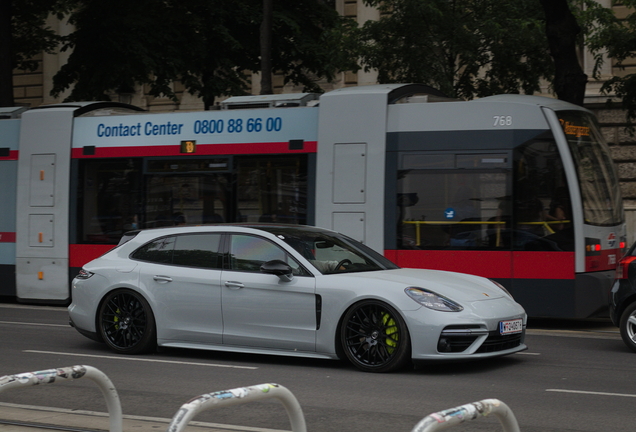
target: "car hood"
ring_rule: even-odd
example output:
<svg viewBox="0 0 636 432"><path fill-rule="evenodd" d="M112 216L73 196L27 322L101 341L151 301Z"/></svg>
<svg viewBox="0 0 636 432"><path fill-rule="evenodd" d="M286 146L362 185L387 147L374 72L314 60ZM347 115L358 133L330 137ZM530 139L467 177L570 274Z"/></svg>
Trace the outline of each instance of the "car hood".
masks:
<svg viewBox="0 0 636 432"><path fill-rule="evenodd" d="M469 302L507 297L504 291L487 278L462 273L434 270L401 268L397 269L377 271L342 274L344 278L350 276L358 280L367 279L371 283L380 283L404 288L413 286L428 289L457 301Z"/></svg>

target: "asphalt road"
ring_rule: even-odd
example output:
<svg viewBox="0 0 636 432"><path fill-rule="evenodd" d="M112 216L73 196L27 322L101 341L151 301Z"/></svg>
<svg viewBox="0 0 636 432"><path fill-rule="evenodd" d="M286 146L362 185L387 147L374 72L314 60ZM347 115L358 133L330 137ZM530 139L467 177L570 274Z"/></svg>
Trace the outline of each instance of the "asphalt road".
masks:
<svg viewBox="0 0 636 432"><path fill-rule="evenodd" d="M171 419L182 404L199 395L220 390L266 383L278 383L292 391L301 405L309 431L390 432L409 431L427 414L488 398L499 399L511 407L523 432L633 431L636 419L636 355L625 347L616 329L604 321L531 321L527 337L528 351L502 358L470 363L437 365L391 374L372 374L360 372L344 362L183 350L165 350L155 354L131 357L113 354L103 345L90 341L69 327L66 308L0 304L0 376L81 364L93 366L108 375L118 391L124 415ZM94 383L82 379L2 392L0 403L102 412L108 412L103 397ZM196 417L197 421L226 425L235 430L273 429L290 430L289 418L281 404L273 400L204 412ZM460 425L459 431L501 430L495 417L487 417Z"/></svg>

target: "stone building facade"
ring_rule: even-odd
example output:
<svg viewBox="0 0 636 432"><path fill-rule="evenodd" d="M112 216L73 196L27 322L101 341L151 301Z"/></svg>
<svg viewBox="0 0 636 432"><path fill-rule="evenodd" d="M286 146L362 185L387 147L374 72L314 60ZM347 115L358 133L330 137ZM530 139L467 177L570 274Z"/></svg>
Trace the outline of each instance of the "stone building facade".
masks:
<svg viewBox="0 0 636 432"><path fill-rule="evenodd" d="M587 84L586 99L586 106L597 114L605 138L610 146L614 160L617 164L625 206L628 226L628 239L630 243L636 240L636 134L631 134L626 128L625 113L620 108L618 102L609 108L604 101L608 98L599 93L604 78L617 74L636 73L636 61L624 64L625 68L614 68L612 62L607 61L601 71L601 78L598 82L592 80ZM39 68L33 72L16 70L14 74L14 96L16 105L34 107L41 105L61 102L67 96L63 94L57 98L51 97L52 78L66 60L67 52L54 55L43 54L39 59ZM175 82L173 87L179 101L175 102L168 98L160 98L149 95L142 86L138 86L133 94L113 94L111 99L134 104L149 111L162 112L203 110L203 104L200 99L188 93L179 82ZM356 19L359 24L380 18L377 9L366 6L361 0L337 0L336 8L342 15ZM376 84L377 75L373 72L343 72L334 83L324 83L323 88L327 91L338 88L350 86ZM275 93L294 93L302 90L291 85L283 85L282 76L274 76ZM593 64L591 54L581 53L583 67L588 76L592 76ZM627 16L628 10L621 6L612 6L611 0L596 0L607 7L613 7L619 17ZM68 33L70 28L62 22L50 19L49 25L61 34ZM260 94L260 76L256 73L252 78L252 94ZM545 96L552 96L546 89Z"/></svg>

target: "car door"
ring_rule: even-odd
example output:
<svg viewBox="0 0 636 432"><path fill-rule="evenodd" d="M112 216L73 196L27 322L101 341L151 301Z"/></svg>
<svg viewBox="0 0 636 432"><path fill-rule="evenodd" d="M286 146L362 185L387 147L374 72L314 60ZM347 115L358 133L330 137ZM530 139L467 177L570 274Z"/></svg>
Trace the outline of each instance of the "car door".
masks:
<svg viewBox="0 0 636 432"><path fill-rule="evenodd" d="M262 237L243 234L232 234L229 239L230 257L229 269L225 269L222 274L223 332L223 344L304 351L315 351L315 342L317 322L317 303L314 277L303 271L302 267L278 245ZM263 263L275 259L284 261L294 268L295 275L291 281L285 281L275 275L262 273L259 268Z"/></svg>
<svg viewBox="0 0 636 432"><path fill-rule="evenodd" d="M220 253L221 234L198 233L167 237L153 241L135 252L133 259L144 260L140 264L140 284L153 299L155 306L154 310L157 326L157 335L160 343L179 342L206 344L221 344L223 323L221 309L221 265L222 261Z"/></svg>

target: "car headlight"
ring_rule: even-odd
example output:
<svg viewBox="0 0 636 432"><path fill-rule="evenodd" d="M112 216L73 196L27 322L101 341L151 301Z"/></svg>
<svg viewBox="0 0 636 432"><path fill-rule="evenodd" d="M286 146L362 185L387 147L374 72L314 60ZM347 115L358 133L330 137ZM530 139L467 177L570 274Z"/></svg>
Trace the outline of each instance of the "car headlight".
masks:
<svg viewBox="0 0 636 432"><path fill-rule="evenodd" d="M512 298L514 298L513 297L507 289L501 284L491 279L489 279L489 280L502 290L509 296Z"/></svg>
<svg viewBox="0 0 636 432"><path fill-rule="evenodd" d="M76 277L78 279L87 279L94 275L94 273L88 271L82 268Z"/></svg>
<svg viewBox="0 0 636 432"><path fill-rule="evenodd" d="M416 287L407 287L405 292L408 296L421 305L434 310L448 312L458 312L463 310L463 307L457 303L445 297L427 289Z"/></svg>

